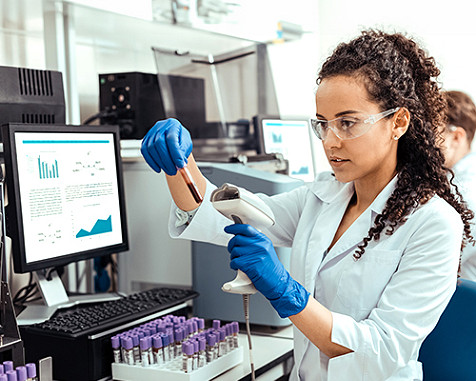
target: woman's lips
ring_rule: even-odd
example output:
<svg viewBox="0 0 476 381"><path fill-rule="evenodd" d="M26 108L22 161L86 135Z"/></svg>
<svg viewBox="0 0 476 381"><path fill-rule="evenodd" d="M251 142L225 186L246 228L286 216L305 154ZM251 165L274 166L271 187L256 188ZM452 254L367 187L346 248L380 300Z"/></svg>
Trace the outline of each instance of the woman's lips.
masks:
<svg viewBox="0 0 476 381"><path fill-rule="evenodd" d="M350 161L350 160L335 157L331 157L330 159L330 163L332 167L339 167Z"/></svg>

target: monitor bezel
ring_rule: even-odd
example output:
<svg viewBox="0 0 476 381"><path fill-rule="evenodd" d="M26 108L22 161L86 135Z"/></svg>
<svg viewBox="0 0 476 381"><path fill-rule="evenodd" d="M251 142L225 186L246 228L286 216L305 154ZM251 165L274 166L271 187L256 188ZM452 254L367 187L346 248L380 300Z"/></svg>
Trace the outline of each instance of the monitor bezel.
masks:
<svg viewBox="0 0 476 381"><path fill-rule="evenodd" d="M311 155L311 163L312 167L311 169L315 174L316 168L316 164L314 154L314 149L312 140L312 136L309 119L301 117L295 117L283 118L278 116L268 115L264 115L260 114L253 117L253 124L255 137L257 141L256 149L258 154L269 154L273 152L266 152L265 146L263 124L263 120L270 120L278 122L306 122L308 126L307 132L309 139L309 144Z"/></svg>
<svg viewBox="0 0 476 381"><path fill-rule="evenodd" d="M6 219L7 235L12 239L12 254L15 273L23 273L62 266L83 260L129 250L129 243L128 238L122 163L120 152L120 143L119 126L115 125L90 126L86 125L32 124L10 123L2 126L2 134L5 168L6 191L9 203L6 207ZM23 228L23 218L21 208L20 192L18 180L18 165L16 154L15 132L78 133L111 133L113 137L117 177L120 214L122 229L122 243L78 252L58 257L28 263L26 260L25 243Z"/></svg>

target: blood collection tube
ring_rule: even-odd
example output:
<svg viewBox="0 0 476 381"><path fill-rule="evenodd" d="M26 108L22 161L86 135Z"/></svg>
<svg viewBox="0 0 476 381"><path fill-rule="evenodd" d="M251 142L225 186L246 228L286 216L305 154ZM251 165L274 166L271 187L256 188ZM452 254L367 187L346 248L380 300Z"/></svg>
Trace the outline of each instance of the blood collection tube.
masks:
<svg viewBox="0 0 476 381"><path fill-rule="evenodd" d="M7 375L5 373L1 373L3 374L0 374L0 381L8 381Z"/></svg>
<svg viewBox="0 0 476 381"><path fill-rule="evenodd" d="M111 338L111 343L113 351L114 362L116 363L120 363L122 362L120 346L120 340L118 336L114 336L112 337ZM31 364L27 364L27 366L29 365ZM36 374L36 370L35 368L35 372Z"/></svg>
<svg viewBox="0 0 476 381"><path fill-rule="evenodd" d="M193 369L193 353L194 349L192 344L188 342L184 342L182 345L182 370L186 373L190 373Z"/></svg>
<svg viewBox="0 0 476 381"><path fill-rule="evenodd" d="M36 364L34 363L28 363L24 366L26 366L27 372L27 380L30 381L37 381L37 377Z"/></svg>
<svg viewBox="0 0 476 381"><path fill-rule="evenodd" d="M233 338L234 348L238 348L239 346L238 339L239 327L239 323L235 321L231 323L233 327Z"/></svg>
<svg viewBox="0 0 476 381"><path fill-rule="evenodd" d="M191 342L193 346L193 370L198 369L199 351L199 344L197 340L192 340Z"/></svg>
<svg viewBox="0 0 476 381"><path fill-rule="evenodd" d="M157 335L153 337L153 344L154 362L158 365L162 365L164 361L164 355L163 348L162 339L160 335Z"/></svg>
<svg viewBox="0 0 476 381"><path fill-rule="evenodd" d="M17 380L20 381L27 381L27 371L25 366L19 366L15 369L17 373Z"/></svg>
<svg viewBox="0 0 476 381"><path fill-rule="evenodd" d="M178 357L182 355L182 343L184 339L184 334L182 329L180 328L179 328L175 330L175 357Z"/></svg>
<svg viewBox="0 0 476 381"><path fill-rule="evenodd" d="M15 370L8 370L7 372L6 370L7 380L10 381L18 381L17 374Z"/></svg>
<svg viewBox="0 0 476 381"><path fill-rule="evenodd" d="M211 362L216 359L218 358L218 351L217 336L214 334L209 334L207 338L207 362Z"/></svg>
<svg viewBox="0 0 476 381"><path fill-rule="evenodd" d="M171 359L170 345L169 338L168 334L162 334L163 349L164 355L164 362L169 362Z"/></svg>
<svg viewBox="0 0 476 381"><path fill-rule="evenodd" d="M4 361L3 364L4 368L4 372L7 373L8 371L12 371L13 369L13 361Z"/></svg>
<svg viewBox="0 0 476 381"><path fill-rule="evenodd" d="M199 347L198 360L198 368L200 368L206 365L206 351L205 353L206 345L206 339L203 337L199 337L198 340Z"/></svg>
<svg viewBox="0 0 476 381"><path fill-rule="evenodd" d="M203 201L203 197L200 192L189 171L185 165L183 168L178 168L178 172L180 173L183 178L193 197L196 203L199 204Z"/></svg>
<svg viewBox="0 0 476 381"><path fill-rule="evenodd" d="M142 362L142 366L146 367L150 365L151 349L151 339L149 336L141 339L140 340L141 358Z"/></svg>
<svg viewBox="0 0 476 381"><path fill-rule="evenodd" d="M218 331L217 336L219 336L219 346L218 355L219 357L223 356L228 353L227 352L226 332L225 328L220 328Z"/></svg>
<svg viewBox="0 0 476 381"><path fill-rule="evenodd" d="M202 318L198 318L200 319L197 319L198 328L198 332L200 333L204 331L204 319Z"/></svg>
<svg viewBox="0 0 476 381"><path fill-rule="evenodd" d="M142 339L136 334L131 334L128 336L132 339L133 345L133 354L135 363L138 364L141 362L140 339L141 341Z"/></svg>
<svg viewBox="0 0 476 381"><path fill-rule="evenodd" d="M134 365L135 361L134 362L133 344L132 340L130 337L126 337L122 340L121 338L121 343L123 350L123 358L125 363L129 365Z"/></svg>

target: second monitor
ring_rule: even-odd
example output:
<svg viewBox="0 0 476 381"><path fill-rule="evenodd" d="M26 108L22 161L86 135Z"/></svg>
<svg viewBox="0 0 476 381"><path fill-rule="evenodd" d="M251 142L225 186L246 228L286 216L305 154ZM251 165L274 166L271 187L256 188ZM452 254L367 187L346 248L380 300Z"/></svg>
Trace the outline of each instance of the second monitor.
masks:
<svg viewBox="0 0 476 381"><path fill-rule="evenodd" d="M254 127L258 142L258 153L270 154L271 153L281 153L285 159L289 161L289 176L309 182L314 181L315 172L309 124L309 120L301 120L297 119L291 120L285 120L277 118L259 116L254 118Z"/></svg>

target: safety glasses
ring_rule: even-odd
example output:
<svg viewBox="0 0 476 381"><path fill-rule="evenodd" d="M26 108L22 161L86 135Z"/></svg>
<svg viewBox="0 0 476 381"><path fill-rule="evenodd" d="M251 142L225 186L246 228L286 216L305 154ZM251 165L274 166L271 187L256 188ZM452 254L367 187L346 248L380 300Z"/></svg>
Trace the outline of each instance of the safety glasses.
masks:
<svg viewBox="0 0 476 381"><path fill-rule="evenodd" d="M373 125L382 119L397 112L401 107L397 107L372 115L365 115L361 117L345 116L330 120L311 119L310 122L313 130L319 139L326 140L329 129L341 140L350 140L361 136L368 132Z"/></svg>

